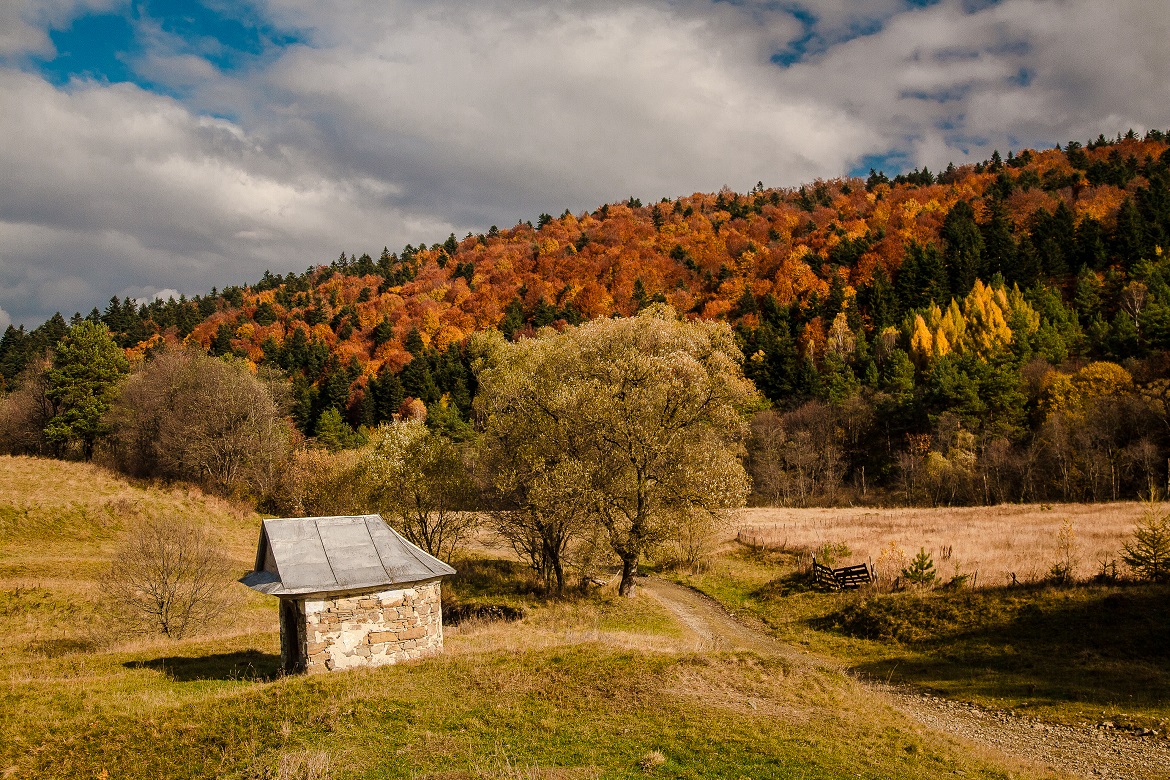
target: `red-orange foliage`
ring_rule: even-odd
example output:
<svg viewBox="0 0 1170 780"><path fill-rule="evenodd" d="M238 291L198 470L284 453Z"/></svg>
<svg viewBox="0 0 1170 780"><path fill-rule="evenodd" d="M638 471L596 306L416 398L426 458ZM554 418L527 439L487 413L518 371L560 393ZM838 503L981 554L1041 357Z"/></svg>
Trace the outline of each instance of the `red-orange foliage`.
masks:
<svg viewBox="0 0 1170 780"><path fill-rule="evenodd" d="M618 202L591 212L554 218L538 230L527 224L459 241L452 257L438 245L415 252L411 260L414 276L403 284L388 286L380 275L355 276L322 266L313 273L308 294L282 296L279 289L246 291L240 309L222 308L200 323L187 339L208 348L225 322L234 330L233 348L256 361L263 359L265 343L280 345L299 327L329 347L342 363L357 362L367 377L384 364L397 372L410 360L403 341L415 329L426 343L442 349L478 330L500 326L514 300L529 314L541 306L555 310L553 324L570 315L585 319L634 312L639 290L649 301L659 297L690 316L729 318L753 315L739 306L745 293L803 307L826 298L836 266L831 258L848 242L868 239L868 245L841 277L851 290L869 283L880 264L892 279L902 261L908 241L939 244L944 217L957 200L971 201L978 219L985 219L984 200L1000 175L1016 184L1007 206L1017 232L1026 230L1029 216L1041 207L1051 212L1062 201L1076 213L1111 225L1127 192L1145 182L1139 176L1124 189L1106 184L1092 185L1061 150L1036 151L997 172L964 166L947 175L947 183L878 185L868 189L860 178L819 181L805 188L805 201L796 189L766 190L745 195L729 192L703 193L642 207ZM1130 155L1140 163L1167 150L1166 142L1134 140L1080 150L1088 164ZM279 320L268 327L250 322L261 303L269 303ZM823 327L807 327L803 345L816 354L823 344ZM392 339L376 347L372 333L384 320L393 327ZM315 307L318 324L306 325L309 307ZM1048 177L1062 186L1040 185Z"/></svg>

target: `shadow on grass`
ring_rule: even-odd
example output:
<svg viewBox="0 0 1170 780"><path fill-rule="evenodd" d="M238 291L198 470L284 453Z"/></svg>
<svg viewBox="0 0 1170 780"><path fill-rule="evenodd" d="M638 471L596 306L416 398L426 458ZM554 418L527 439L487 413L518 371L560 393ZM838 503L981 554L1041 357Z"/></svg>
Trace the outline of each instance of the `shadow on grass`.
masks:
<svg viewBox="0 0 1170 780"><path fill-rule="evenodd" d="M524 617L528 608L544 595L531 569L518 562L501 559L467 558L454 563L457 573L443 582L442 608L444 624L455 626L470 621L514 621Z"/></svg>
<svg viewBox="0 0 1170 780"><path fill-rule="evenodd" d="M195 657L173 656L149 660L126 662L123 666L130 669L150 669L162 672L174 681L185 682L208 680L232 680L271 681L280 675L280 656L252 650Z"/></svg>
<svg viewBox="0 0 1170 780"><path fill-rule="evenodd" d="M1165 606L1170 590L1163 586L1138 586L1123 588L1092 587L1065 589L1002 590L970 593L864 597L813 625L863 638L897 641L904 651L854 668L874 678L901 680L958 694L1026 700L1039 705L1078 702L1104 707L1125 706L1165 707L1170 705L1170 612Z"/></svg>
<svg viewBox="0 0 1170 780"><path fill-rule="evenodd" d="M541 589L531 569L516 561L497 559L466 558L454 564L457 573L443 582L445 586L460 595L472 598L509 596L514 597L529 597L541 595Z"/></svg>

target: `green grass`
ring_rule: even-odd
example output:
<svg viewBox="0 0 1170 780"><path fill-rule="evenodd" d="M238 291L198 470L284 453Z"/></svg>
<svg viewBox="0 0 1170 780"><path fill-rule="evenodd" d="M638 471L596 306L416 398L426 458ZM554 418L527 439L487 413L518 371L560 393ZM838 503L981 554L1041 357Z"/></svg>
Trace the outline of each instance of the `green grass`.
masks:
<svg viewBox="0 0 1170 780"><path fill-rule="evenodd" d="M90 466L0 457L0 734L0 777L41 778L416 778L480 780L490 778L932 778L962 772L969 778L1006 778L1009 773L909 723L846 676L745 654L698 655L678 650L683 633L670 613L646 595L630 600L595 591L561 600L543 599L519 564L479 558L456 561L460 574L446 583L451 602L512 606L525 616L513 622L472 621L449 631L445 656L399 666L310 677L279 677L276 602L240 587L240 602L205 634L178 641L124 637L103 623L96 581L123 526L138 514L188 514L212 521L240 571L250 566L259 520L255 514L185 489L129 484ZM656 750L666 759L657 767L647 760Z"/></svg>
<svg viewBox="0 0 1170 780"><path fill-rule="evenodd" d="M645 777L638 762L654 749L668 760L653 772L658 777L928 778L964 769L969 777L1007 777L947 751L900 726L879 708L863 705L857 713L834 715L830 705L849 693L847 680L822 680L806 690L794 691L783 666L748 655L697 656L619 652L595 643L540 651L448 656L430 661L361 672L265 681L188 678L158 665L138 663L132 655L88 658L74 669L76 685L30 684L0 703L8 720L21 726L5 740L3 761L21 776L122 777L270 777L297 755L325 752L338 778L509 777L509 768L577 768L587 777ZM758 710L733 705L732 696L750 698Z"/></svg>
<svg viewBox="0 0 1170 780"><path fill-rule="evenodd" d="M912 684L952 698L1026 712L1054 721L1077 723L1105 718L1135 726L1154 727L1170 719L1170 612L1165 607L1170 587L1150 585L1007 588L890 593L867 590L838 594L813 590L795 566L795 556L740 548L723 555L708 573L678 578L712 596L734 612L762 623L772 634L838 660L872 678Z"/></svg>

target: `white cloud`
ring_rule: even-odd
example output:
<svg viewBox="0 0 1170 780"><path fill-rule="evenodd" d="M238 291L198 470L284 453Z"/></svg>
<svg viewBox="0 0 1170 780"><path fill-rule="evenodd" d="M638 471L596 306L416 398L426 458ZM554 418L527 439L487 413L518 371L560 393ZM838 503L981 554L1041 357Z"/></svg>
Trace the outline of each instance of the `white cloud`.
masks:
<svg viewBox="0 0 1170 780"><path fill-rule="evenodd" d="M784 77L804 90L817 90L833 103L851 106L856 117L885 136L890 147L908 150L915 163L943 166L948 160L983 159L996 147L1004 150L1022 145L1048 146L1057 142L1170 125L1170 83L1160 76L1170 70L1170 53L1157 42L1165 39L1170 21L1155 5L1138 1L1106 4L1047 0L1010 0L970 13L957 1L892 17L879 33L849 41L791 69Z"/></svg>
<svg viewBox="0 0 1170 780"><path fill-rule="evenodd" d="M277 25L304 31L305 42L268 54L237 73L223 73L200 55L207 43L180 40L146 17L137 22L145 50L131 65L184 98L179 101L132 86L77 82L58 89L30 73L0 68L0 171L0 303L19 321L35 322L55 310L87 310L117 294L147 297L158 289L201 291L331 260L342 249L361 253L532 218L540 212L578 211L633 194L646 199L755 184L786 185L845 173L864 156L895 152L932 168L1018 146L1170 125L1170 52L1165 46L1170 18L1151 2L1008 0L995 4L948 0L923 9L903 0L809 0L799 17L765 0L512 3L269 0L267 14ZM51 50L46 31L88 7L106 7L114 0L19 0L0 9L0 56ZM772 63L772 56L804 56L786 69Z"/></svg>

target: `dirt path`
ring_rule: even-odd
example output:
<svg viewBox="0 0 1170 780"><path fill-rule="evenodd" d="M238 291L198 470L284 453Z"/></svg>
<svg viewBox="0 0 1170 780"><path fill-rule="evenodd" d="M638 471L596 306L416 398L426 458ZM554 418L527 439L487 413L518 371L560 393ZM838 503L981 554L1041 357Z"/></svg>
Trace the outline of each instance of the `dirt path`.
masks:
<svg viewBox="0 0 1170 780"><path fill-rule="evenodd" d="M1139 738L1107 728L1083 728L1046 724L1030 719L919 693L909 689L866 681L868 689L926 727L1004 755L1074 777L1125 780L1170 780L1170 747L1164 739ZM696 649L715 650L747 649L764 655L779 656L797 663L835 667L833 663L807 654L737 621L712 599L687 588L658 579L641 579L639 585L679 619L693 635Z"/></svg>

